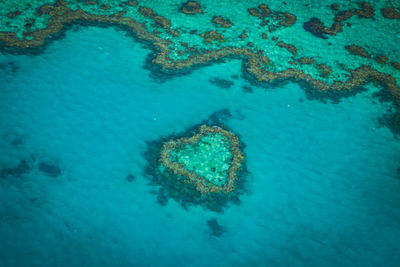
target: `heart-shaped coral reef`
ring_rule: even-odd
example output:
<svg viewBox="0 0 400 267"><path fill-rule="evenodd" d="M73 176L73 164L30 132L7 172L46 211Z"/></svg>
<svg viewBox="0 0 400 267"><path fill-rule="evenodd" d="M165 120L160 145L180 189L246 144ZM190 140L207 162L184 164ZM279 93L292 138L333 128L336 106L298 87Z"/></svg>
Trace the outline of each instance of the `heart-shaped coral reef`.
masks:
<svg viewBox="0 0 400 267"><path fill-rule="evenodd" d="M172 140L165 143L161 152L161 161L165 167L171 170L176 174L184 177L186 182L194 184L197 190L204 194L212 192L223 192L228 193L234 190L235 182L237 178L237 173L241 166L243 155L239 148L239 140L233 133L216 126L208 126L204 125L199 128L199 133L189 138L184 137L176 140Z"/></svg>

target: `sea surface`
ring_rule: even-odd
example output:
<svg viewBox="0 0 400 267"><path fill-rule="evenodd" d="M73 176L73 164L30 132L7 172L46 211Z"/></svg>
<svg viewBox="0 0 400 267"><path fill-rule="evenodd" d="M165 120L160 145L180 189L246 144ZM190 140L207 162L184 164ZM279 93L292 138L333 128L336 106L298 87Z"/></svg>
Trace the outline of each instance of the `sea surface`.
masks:
<svg viewBox="0 0 400 267"><path fill-rule="evenodd" d="M354 95L337 99L289 81L272 85L256 85L243 77L241 60L231 60L195 68L183 74L166 75L150 64L151 47L138 41L117 28L76 27L66 32L64 38L50 43L40 52L33 54L0 54L0 158L0 266L400 266L400 141L387 127L378 123L391 104L374 96L382 89L369 84ZM180 133L212 116L220 116L220 121L241 138L246 158L246 193L240 196L240 204L232 204L219 213L195 205L184 208L172 199L164 206L157 201L158 186L151 183L144 170L147 163L144 155L150 143L175 133ZM215 219L222 230L215 235L209 221ZM216 78L232 81L222 85L214 82Z"/></svg>

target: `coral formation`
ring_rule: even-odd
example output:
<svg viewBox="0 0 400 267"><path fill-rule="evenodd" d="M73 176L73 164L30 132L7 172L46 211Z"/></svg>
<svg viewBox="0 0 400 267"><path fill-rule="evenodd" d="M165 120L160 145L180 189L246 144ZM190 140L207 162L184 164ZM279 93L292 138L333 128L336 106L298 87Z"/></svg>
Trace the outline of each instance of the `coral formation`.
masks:
<svg viewBox="0 0 400 267"><path fill-rule="evenodd" d="M261 26L267 26L269 32L273 32L277 30L281 27L287 27L291 26L296 23L297 17L289 12L284 12L272 10L265 4L261 4L257 7L249 8L248 11L250 15L259 18Z"/></svg>
<svg viewBox="0 0 400 267"><path fill-rule="evenodd" d="M199 35L204 38L204 42L207 43L211 43L215 41L224 42L225 42L225 39L223 35L216 31L208 31Z"/></svg>
<svg viewBox="0 0 400 267"><path fill-rule="evenodd" d="M230 28L233 24L230 20L225 18L221 16L216 16L214 17L213 17L212 21L214 24L219 25L224 28Z"/></svg>
<svg viewBox="0 0 400 267"><path fill-rule="evenodd" d="M241 10L248 18L247 25L242 22L233 24L238 18L229 15L229 10L215 12L202 2L190 1L177 3L176 14L190 20L188 25L179 24L184 21L153 6L151 2L143 3L136 1L75 1L51 0L18 6L18 9L7 3L0 3L3 14L0 32L0 41L5 45L1 48L6 51L14 51L8 48L28 49L41 46L50 38L64 29L67 24L82 23L109 25L117 25L135 33L136 37L151 43L155 48L155 55L151 62L161 66L161 70L169 72L180 70L228 57L240 58L245 61L243 69L258 82L271 82L289 78L308 82L316 90L347 90L371 81L381 84L399 100L400 90L396 79L400 79L395 60L397 55L375 55L362 47L368 47L369 51L381 51L349 40L350 46L335 47L337 53L341 55L341 59L328 61L320 58L324 51L311 50L303 44L311 42L313 37L307 36L307 42L286 38L285 31L295 28L302 32L301 24L296 24L297 16L291 13L292 9L276 10L276 5L259 4L255 7L246 7ZM327 38L343 31L345 20L370 19L378 20L381 16L375 16L375 10L378 6L373 3L362 2L343 11L336 3L328 3L328 12L334 12L334 23L328 27L318 18L302 19L304 29L318 37ZM396 18L398 11L392 7L383 8L379 7L384 18ZM346 51L361 56L360 61L346 59ZM281 52L274 51L275 47L287 49L291 54L288 56ZM209 25L196 24L197 18L205 18ZM327 42L325 51L329 53L331 42Z"/></svg>
<svg viewBox="0 0 400 267"><path fill-rule="evenodd" d="M217 220L213 218L207 221L207 224L210 230L210 234L213 236L219 237L222 236L223 233L226 232L225 228L219 224Z"/></svg>
<svg viewBox="0 0 400 267"><path fill-rule="evenodd" d="M350 19L352 16L356 15L360 18L373 18L375 14L375 11L371 4L366 2L361 2L357 5L359 5L360 9L351 9L337 12L334 18L334 23L329 27L325 26L323 22L318 18L313 17L309 21L305 22L303 26L306 31L308 31L314 35L321 38L327 38L326 35L335 35L343 30L343 22ZM339 8L338 4L334 4L330 7L336 12Z"/></svg>
<svg viewBox="0 0 400 267"><path fill-rule="evenodd" d="M165 167L171 170L175 174L185 177L186 182L194 184L197 190L203 194L222 192L228 193L234 190L237 173L240 168L243 156L239 148L239 140L234 134L219 127L215 126L211 127L204 125L199 128L199 133L189 138L183 138L176 140L172 140L165 143L161 152L160 160Z"/></svg>
<svg viewBox="0 0 400 267"><path fill-rule="evenodd" d="M199 124L189 128L183 132L170 135L148 143L144 155L147 161L147 165L144 169L144 176L149 179L151 185L157 188L151 192L156 193L158 203L162 206L166 206L171 198L181 204L185 209L192 205L198 205L215 212L223 212L224 208L231 204L240 205L240 195L246 192L246 180L247 174L245 157L241 152L244 146L243 142L238 142L238 138L225 128L224 123L232 116L229 110L225 109L213 113L205 120ZM238 147L235 146L241 154L242 159L236 157L236 164L233 165L233 154L230 150L235 149L222 131L233 138ZM171 141L178 150L173 151L165 149ZM207 131L217 131L203 136L200 127ZM186 146L181 142L195 142ZM207 174L211 174L210 181L206 179ZM191 176L180 175L180 171ZM164 159L168 165L174 169L165 166ZM171 159L161 157L167 157L170 153ZM219 154L214 159L214 153ZM215 139L216 143L209 140ZM205 150L195 154L199 150ZM222 139L222 144L218 141Z"/></svg>
<svg viewBox="0 0 400 267"><path fill-rule="evenodd" d="M182 5L181 10L182 13L189 15L200 13L202 13L201 7L199 2L195 1L188 1Z"/></svg>
<svg viewBox="0 0 400 267"><path fill-rule="evenodd" d="M382 16L388 19L400 19L400 12L398 11L393 7L384 7L386 8L382 8L381 11Z"/></svg>
<svg viewBox="0 0 400 267"><path fill-rule="evenodd" d="M351 54L367 58L371 58L371 55L362 47L355 45L349 45L345 46L345 49L351 53Z"/></svg>
<svg viewBox="0 0 400 267"><path fill-rule="evenodd" d="M294 56L297 55L297 49L294 45L288 44L282 41L278 42L277 41L277 46L287 49L290 53L294 55Z"/></svg>

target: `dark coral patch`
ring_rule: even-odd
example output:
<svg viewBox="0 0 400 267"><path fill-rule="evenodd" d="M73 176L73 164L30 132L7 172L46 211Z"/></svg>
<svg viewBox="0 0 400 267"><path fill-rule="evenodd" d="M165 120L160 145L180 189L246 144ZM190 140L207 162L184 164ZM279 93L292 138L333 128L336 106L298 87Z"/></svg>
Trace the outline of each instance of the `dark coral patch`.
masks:
<svg viewBox="0 0 400 267"><path fill-rule="evenodd" d="M234 24L227 18L225 18L221 16L214 16L212 20L213 23L220 26L224 28L229 28Z"/></svg>
<svg viewBox="0 0 400 267"><path fill-rule="evenodd" d="M297 49L294 45L288 44L284 42L281 41L277 43L277 46L284 48L290 52L291 54L296 55L297 55Z"/></svg>
<svg viewBox="0 0 400 267"><path fill-rule="evenodd" d="M315 65L318 70L319 70L320 74L320 76L325 78L329 76L332 71L332 68L324 64L317 64Z"/></svg>
<svg viewBox="0 0 400 267"><path fill-rule="evenodd" d="M393 61L389 64L391 64L391 66L398 70L400 70L400 63L398 62Z"/></svg>
<svg viewBox="0 0 400 267"><path fill-rule="evenodd" d="M17 10L18 11L8 13L7 16L8 18L13 19L18 16L21 15L21 11Z"/></svg>
<svg viewBox="0 0 400 267"><path fill-rule="evenodd" d="M286 12L285 11L282 15L283 19L281 19L280 23L279 21L279 25L283 26L288 27L296 23L297 19L298 18L294 15L290 13Z"/></svg>
<svg viewBox="0 0 400 267"><path fill-rule="evenodd" d="M207 220L207 224L208 226L210 231L210 235L217 237L221 237L226 231L224 227L220 225L216 219L215 218Z"/></svg>
<svg viewBox="0 0 400 267"><path fill-rule="evenodd" d="M381 127L382 126L387 127L393 134L395 136L400 136L400 109L396 107L394 112L392 107L390 111L388 113L381 116L378 121Z"/></svg>
<svg viewBox="0 0 400 267"><path fill-rule="evenodd" d="M382 16L388 19L400 19L400 12L393 7L384 7L386 8L382 8L381 11Z"/></svg>
<svg viewBox="0 0 400 267"><path fill-rule="evenodd" d="M126 177L126 181L131 182L135 180L137 178L131 174L128 174Z"/></svg>
<svg viewBox="0 0 400 267"><path fill-rule="evenodd" d="M378 55L374 58L375 60L375 61L381 64L386 64L388 60L388 57L382 55Z"/></svg>
<svg viewBox="0 0 400 267"><path fill-rule="evenodd" d="M371 55L367 52L365 48L355 45L346 45L345 48L347 51L353 55L355 55L367 58L371 58Z"/></svg>
<svg viewBox="0 0 400 267"><path fill-rule="evenodd" d="M223 35L216 31L208 31L199 35L201 36L199 37L203 37L205 43L211 43L215 41L221 42L219 43L225 42L225 37Z"/></svg>
<svg viewBox="0 0 400 267"><path fill-rule="evenodd" d="M9 176L20 176L24 174L29 173L31 169L31 166L29 165L27 160L23 159L24 160L20 160L19 164L17 166L8 168L2 168L0 172L0 178L5 178Z"/></svg>
<svg viewBox="0 0 400 267"><path fill-rule="evenodd" d="M61 175L62 172L60 167L56 164L51 162L43 161L39 163L39 170L44 174L47 176L52 177L56 177L60 175Z"/></svg>
<svg viewBox="0 0 400 267"><path fill-rule="evenodd" d="M200 3L196 1L187 1L182 5L181 9L180 9L182 13L189 15L191 15L200 13L204 12L201 9Z"/></svg>
<svg viewBox="0 0 400 267"><path fill-rule="evenodd" d="M313 17L308 21L303 24L303 28L315 36L319 38L327 39L326 33L327 34L326 28L321 20L317 18Z"/></svg>
<svg viewBox="0 0 400 267"><path fill-rule="evenodd" d="M355 14L356 13L360 18L373 18L375 14L375 11L371 4L367 2L362 2L358 4L361 9L356 10Z"/></svg>
<svg viewBox="0 0 400 267"><path fill-rule="evenodd" d="M211 79L210 78L209 82L219 87L224 89L228 89L234 85L234 82L232 81L217 77L215 77Z"/></svg>

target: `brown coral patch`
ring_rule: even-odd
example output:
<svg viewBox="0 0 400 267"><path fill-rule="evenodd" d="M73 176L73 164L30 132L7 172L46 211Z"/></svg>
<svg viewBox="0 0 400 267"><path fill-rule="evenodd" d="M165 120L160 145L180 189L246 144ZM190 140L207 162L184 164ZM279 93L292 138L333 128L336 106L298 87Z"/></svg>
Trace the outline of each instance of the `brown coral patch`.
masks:
<svg viewBox="0 0 400 267"><path fill-rule="evenodd" d="M199 35L204 38L204 42L207 43L212 43L214 41L225 42L225 40L224 36L216 31L208 31Z"/></svg>
<svg viewBox="0 0 400 267"><path fill-rule="evenodd" d="M305 65L311 65L315 63L317 61L313 58L307 57L302 57L298 59L297 58L297 62L300 64Z"/></svg>
<svg viewBox="0 0 400 267"><path fill-rule="evenodd" d="M142 7L138 7L140 8L138 9L141 14L146 17L151 17L155 15L153 14L155 14L153 9L143 6L140 6Z"/></svg>
<svg viewBox="0 0 400 267"><path fill-rule="evenodd" d="M338 11L339 9L339 4L335 3L331 5L330 4L330 8L335 11Z"/></svg>
<svg viewBox="0 0 400 267"><path fill-rule="evenodd" d="M312 18L303 25L304 29L310 32L317 37L326 38L325 36L326 34L331 35L335 35L343 30L343 22L351 18L352 16L357 15L361 18L373 18L375 14L375 11L370 3L362 2L358 4L361 9L352 9L341 11L336 14L334 18L334 23L329 27L325 26L321 20L317 18ZM337 5L330 7L334 10L338 10L339 6Z"/></svg>
<svg viewBox="0 0 400 267"><path fill-rule="evenodd" d="M184 3L183 4L180 10L181 10L181 12L185 14L190 15L201 13L203 12L201 9L200 3L196 1L188 1Z"/></svg>
<svg viewBox="0 0 400 267"><path fill-rule="evenodd" d="M297 55L297 49L294 45L285 43L281 41L277 43L277 47L278 46L282 48L284 48L294 55Z"/></svg>
<svg viewBox="0 0 400 267"><path fill-rule="evenodd" d="M51 12L54 8L53 6L49 5L44 5L36 9L36 15L39 16L40 16L44 14L50 14L50 10Z"/></svg>
<svg viewBox="0 0 400 267"><path fill-rule="evenodd" d="M230 20L221 16L214 16L212 20L213 23L220 26L224 28L230 28L233 24Z"/></svg>
<svg viewBox="0 0 400 267"><path fill-rule="evenodd" d="M320 19L314 17L309 20L303 24L303 28L307 31L313 34L314 36L322 38L326 38L325 35L328 34L332 35L341 30L342 27L340 23L335 22L332 26L333 28L326 27Z"/></svg>
<svg viewBox="0 0 400 267"><path fill-rule="evenodd" d="M18 16L21 15L21 11L17 10L18 11L11 12L7 14L7 17L11 19L13 19Z"/></svg>
<svg viewBox="0 0 400 267"><path fill-rule="evenodd" d="M355 11L356 14L361 18L373 18L375 14L375 11L371 4L366 2L362 2L358 4L361 9Z"/></svg>
<svg viewBox="0 0 400 267"><path fill-rule="evenodd" d="M98 2L93 0L88 0L83 3L86 5L98 5Z"/></svg>
<svg viewBox="0 0 400 267"><path fill-rule="evenodd" d="M246 30L243 30L241 34L239 36L240 39L244 39L248 37L247 32Z"/></svg>
<svg viewBox="0 0 400 267"><path fill-rule="evenodd" d="M107 10L111 8L111 6L107 4L103 4L105 5L101 5L100 8L100 9L105 10Z"/></svg>
<svg viewBox="0 0 400 267"><path fill-rule="evenodd" d="M386 8L382 8L381 11L382 16L388 19L400 19L400 12L398 11L393 7L384 7Z"/></svg>
<svg viewBox="0 0 400 267"><path fill-rule="evenodd" d="M378 55L374 58L376 62L382 64L386 64L388 60L388 57L382 55Z"/></svg>
<svg viewBox="0 0 400 267"><path fill-rule="evenodd" d="M171 25L170 20L167 19L155 13L153 9L146 7L142 6L139 8L139 12L144 16L150 18L154 21L156 27L160 27L166 29L168 29Z"/></svg>
<svg viewBox="0 0 400 267"><path fill-rule="evenodd" d="M169 28L168 31L169 34L175 37L178 37L180 34L180 32L176 30L172 29Z"/></svg>
<svg viewBox="0 0 400 267"><path fill-rule="evenodd" d="M252 8L248 9L249 14L255 17L260 17L265 18L271 15L271 11L268 6L269 5L264 4L261 4L257 7L259 8Z"/></svg>
<svg viewBox="0 0 400 267"><path fill-rule="evenodd" d="M268 26L269 33L270 32L272 32L276 30L281 27L287 27L292 25L296 22L297 18L296 16L287 12L276 11L272 10L266 4L262 4L257 7L252 8L248 9L248 12L253 16L259 18L260 22L261 22L261 26Z"/></svg>
<svg viewBox="0 0 400 267"><path fill-rule="evenodd" d="M347 51L353 55L355 55L367 58L371 58L371 55L363 48L359 46L355 45L346 45L345 48Z"/></svg>
<svg viewBox="0 0 400 267"><path fill-rule="evenodd" d="M400 63L398 62L394 62L394 61L389 64L393 65L391 66L397 69L398 70L400 70Z"/></svg>
<svg viewBox="0 0 400 267"><path fill-rule="evenodd" d="M131 6L133 7L138 5L138 1L134 0L132 1L128 1L126 3L125 1L126 5Z"/></svg>
<svg viewBox="0 0 400 267"><path fill-rule="evenodd" d="M320 74L320 76L325 78L329 76L332 71L332 68L324 64L317 64L315 67L319 70Z"/></svg>
<svg viewBox="0 0 400 267"><path fill-rule="evenodd" d="M268 35L266 33L262 33L262 39L268 39Z"/></svg>
<svg viewBox="0 0 400 267"><path fill-rule="evenodd" d="M283 18L279 23L279 25L283 26L288 27L296 23L297 18L296 16L287 12L286 12L282 14Z"/></svg>

